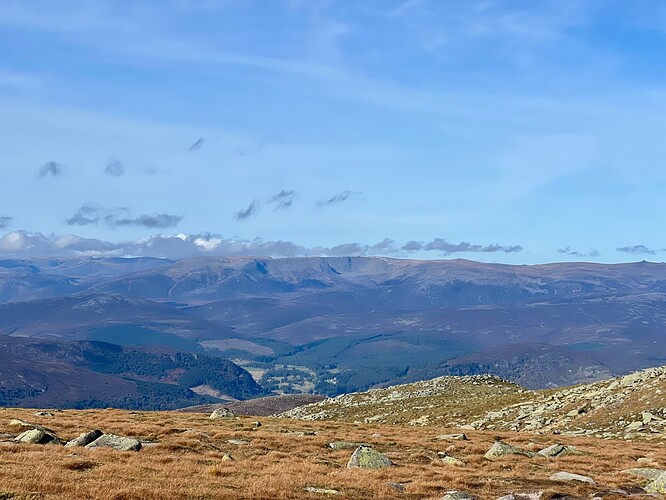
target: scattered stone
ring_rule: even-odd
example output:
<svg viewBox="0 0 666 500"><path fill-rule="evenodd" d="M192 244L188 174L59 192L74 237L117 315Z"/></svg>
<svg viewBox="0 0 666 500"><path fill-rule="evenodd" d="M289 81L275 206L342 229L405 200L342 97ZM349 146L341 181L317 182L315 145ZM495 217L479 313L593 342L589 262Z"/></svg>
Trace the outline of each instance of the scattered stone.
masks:
<svg viewBox="0 0 666 500"><path fill-rule="evenodd" d="M248 445L251 443L250 442L246 440L236 439L231 439L227 441L228 443L233 445L242 446Z"/></svg>
<svg viewBox="0 0 666 500"><path fill-rule="evenodd" d="M462 433L456 433L452 434L448 434L440 435L435 438L438 440L468 440L466 434Z"/></svg>
<svg viewBox="0 0 666 500"><path fill-rule="evenodd" d="M43 430L37 429L30 429L20 434L15 438L15 442L19 443L36 444L62 444L60 440L53 434L48 433Z"/></svg>
<svg viewBox="0 0 666 500"><path fill-rule="evenodd" d="M53 417L53 414L49 412L40 411L35 413L34 412L34 416L39 417Z"/></svg>
<svg viewBox="0 0 666 500"><path fill-rule="evenodd" d="M512 493L499 498L498 500L541 500L543 494L543 490L538 492L524 493L520 493L516 494Z"/></svg>
<svg viewBox="0 0 666 500"><path fill-rule="evenodd" d="M566 481L564 482L573 481L582 482L594 485L596 485L596 482L592 478L585 476L577 474L566 472L558 472L552 475L551 475L549 479L555 481Z"/></svg>
<svg viewBox="0 0 666 500"><path fill-rule="evenodd" d="M225 407L221 407L213 411L209 418L212 420L221 419L232 419L236 418L236 414L232 411Z"/></svg>
<svg viewBox="0 0 666 500"><path fill-rule="evenodd" d="M451 491L446 494L441 500L475 500L478 498L466 492L458 491Z"/></svg>
<svg viewBox="0 0 666 500"><path fill-rule="evenodd" d="M395 464L385 455L367 446L359 446L354 452L348 461L347 468L356 468L371 469L394 466Z"/></svg>
<svg viewBox="0 0 666 500"><path fill-rule="evenodd" d="M647 493L666 493L666 472L660 476L644 488Z"/></svg>
<svg viewBox="0 0 666 500"><path fill-rule="evenodd" d="M537 452L537 456L543 456L549 458L555 458L573 454L578 455L582 454L582 452L576 448L572 446L566 446L559 444L554 444Z"/></svg>
<svg viewBox="0 0 666 500"><path fill-rule="evenodd" d="M262 423L258 421L256 421L251 424L256 428L258 428L262 426Z"/></svg>
<svg viewBox="0 0 666 500"><path fill-rule="evenodd" d="M141 442L137 439L119 436L112 434L104 434L94 441L85 446L86 449L109 448L119 451L139 451L142 447Z"/></svg>
<svg viewBox="0 0 666 500"><path fill-rule="evenodd" d="M503 457L507 455L517 454L530 456L530 453L521 450L513 446L507 444L501 441L496 441L486 453L485 452L484 458L491 460Z"/></svg>
<svg viewBox="0 0 666 500"><path fill-rule="evenodd" d="M389 482L385 483L391 488L401 493L405 493L406 491L405 485L401 483Z"/></svg>
<svg viewBox="0 0 666 500"><path fill-rule="evenodd" d="M629 432L636 431L643 428L643 424L644 425L642 421L635 421L631 423L626 427L626 431Z"/></svg>
<svg viewBox="0 0 666 500"><path fill-rule="evenodd" d="M83 433L76 438L71 440L65 444L65 447L84 447L93 442L104 434L101 430L94 430L84 433Z"/></svg>
<svg viewBox="0 0 666 500"><path fill-rule="evenodd" d="M637 459L637 462L641 464L652 464L656 463L654 459L649 457L641 457Z"/></svg>
<svg viewBox="0 0 666 500"><path fill-rule="evenodd" d="M225 453L221 458L222 461L234 461L234 459L229 453Z"/></svg>
<svg viewBox="0 0 666 500"><path fill-rule="evenodd" d="M370 445L366 443L358 443L342 441L336 441L328 444L328 447L334 450L338 450L355 449L361 446L369 447Z"/></svg>
<svg viewBox="0 0 666 500"><path fill-rule="evenodd" d="M11 426L19 427L25 431L14 439L17 442L32 444L62 444L62 442L53 431L37 424L33 424L19 419L15 419L10 421Z"/></svg>
<svg viewBox="0 0 666 500"><path fill-rule="evenodd" d="M449 455L445 452L438 452L438 456L444 464L458 466L464 466L465 464L464 462L456 458Z"/></svg>
<svg viewBox="0 0 666 500"><path fill-rule="evenodd" d="M629 474L649 479L654 480L658 479L665 471L659 469L649 468L632 468L626 469L621 471L622 473Z"/></svg>
<svg viewBox="0 0 666 500"><path fill-rule="evenodd" d="M338 490L321 488L311 487L307 487L303 490L310 493L323 494L332 495L336 495L340 492L336 491Z"/></svg>

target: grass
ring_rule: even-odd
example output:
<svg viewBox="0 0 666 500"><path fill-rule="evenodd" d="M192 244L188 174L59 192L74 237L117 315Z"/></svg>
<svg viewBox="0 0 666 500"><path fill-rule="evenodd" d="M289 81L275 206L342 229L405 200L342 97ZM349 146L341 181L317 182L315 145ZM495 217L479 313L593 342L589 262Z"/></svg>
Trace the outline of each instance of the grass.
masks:
<svg viewBox="0 0 666 500"><path fill-rule="evenodd" d="M0 411L0 434L17 432L7 424L11 418L19 418L51 427L64 440L94 428L158 443L137 453L17 444L0 441L0 499L4 492L19 498L85 498L97 500L154 499L206 499L229 498L278 499L327 497L303 491L308 486L337 489L341 498L380 498L435 499L454 489L469 491L484 499L493 499L510 492L546 491L545 498L565 494L587 498L591 493L626 484L643 484L640 479L619 474L620 470L637 466L636 458L649 456L662 466L666 466L666 451L663 441L654 443L468 430L469 441L436 441L435 436L457 430L438 426L418 427L321 421L311 422L262 418L263 427L254 428L256 417L210 421L207 414L107 410L62 411L49 420L33 417L34 410L4 409ZM553 460L515 456L494 462L487 461L482 456L497 437L523 448L536 450L556 442L576 446L586 453L581 456L569 456ZM397 467L372 471L345 469L352 450L335 451L327 448L327 443L339 440L368 442L395 461ZM548 480L549 475L561 470L590 475L600 486L557 483ZM444 465L437 458L437 451L445 451L467 463L462 467ZM246 447L227 443L231 438L251 441ZM404 483L405 493L398 492L387 483ZM224 461L224 453L230 453L235 460ZM302 435L314 430L317 435Z"/></svg>

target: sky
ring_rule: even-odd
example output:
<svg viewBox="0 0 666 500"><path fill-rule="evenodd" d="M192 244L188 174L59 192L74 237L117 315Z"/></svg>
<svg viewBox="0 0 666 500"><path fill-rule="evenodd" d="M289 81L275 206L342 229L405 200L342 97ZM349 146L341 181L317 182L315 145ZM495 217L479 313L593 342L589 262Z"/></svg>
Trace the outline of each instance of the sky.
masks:
<svg viewBox="0 0 666 500"><path fill-rule="evenodd" d="M561 0L557 2L533 0L75 0L1 0L0 9L0 255L10 257L95 255L150 255L174 258L198 255L377 255L406 258L457 258L520 264L560 261L616 262L665 259L666 241L663 230L666 203L666 0Z"/></svg>

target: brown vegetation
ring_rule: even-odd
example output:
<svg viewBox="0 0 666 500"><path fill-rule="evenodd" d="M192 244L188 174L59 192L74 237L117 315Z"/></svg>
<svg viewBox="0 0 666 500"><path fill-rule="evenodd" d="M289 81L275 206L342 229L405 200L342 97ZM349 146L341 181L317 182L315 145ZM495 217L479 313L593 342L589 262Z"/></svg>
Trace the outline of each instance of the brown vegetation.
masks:
<svg viewBox="0 0 666 500"><path fill-rule="evenodd" d="M435 436L456 430L442 427L408 427L330 422L306 422L283 419L262 419L263 426L255 429L252 418L213 421L205 414L108 410L56 412L53 418L43 419L33 416L33 411L0 409L0 435L16 433L7 423L13 418L36 421L54 430L64 440L93 428L155 442L137 453L11 443L7 437L0 444L0 499L3 491L14 494L16 498L62 498L119 499L314 498L325 496L304 491L307 486L337 489L341 498L441 498L448 490L461 489L491 500L509 492L545 491L552 497L562 494L589 498L590 493L628 484L645 484L639 479L621 474L620 470L636 466L638 457L650 457L663 467L666 463L666 451L663 441L649 443L529 434L468 431L469 441L437 441ZM586 454L552 459L512 456L492 462L482 456L497 437L525 449L537 450L558 441L580 448ZM367 442L388 455L398 467L371 471L346 469L345 465L353 450L335 451L327 448L327 443L339 440ZM547 480L551 474L561 470L590 475L600 486L559 483ZM465 467L445 465L437 458L437 451L444 451L466 462ZM387 483L403 483L406 491L400 494ZM246 446L227 443L231 438L250 441ZM224 453L230 453L235 460L224 461Z"/></svg>

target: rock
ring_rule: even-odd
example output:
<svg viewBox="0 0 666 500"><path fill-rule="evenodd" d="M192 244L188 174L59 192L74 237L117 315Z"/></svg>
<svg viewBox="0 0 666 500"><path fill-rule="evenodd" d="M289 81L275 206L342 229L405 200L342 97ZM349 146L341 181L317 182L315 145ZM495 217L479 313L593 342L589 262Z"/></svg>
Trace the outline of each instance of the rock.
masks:
<svg viewBox="0 0 666 500"><path fill-rule="evenodd" d="M16 442L35 444L62 444L62 442L53 431L37 424L33 424L19 419L10 420L10 425L18 427L25 430L25 431L15 438ZM32 431L39 431L37 432L30 432Z"/></svg>
<svg viewBox="0 0 666 500"><path fill-rule="evenodd" d="M385 483L391 488L397 491L398 492L402 493L406 492L406 488L405 488L404 484L400 483L390 482Z"/></svg>
<svg viewBox="0 0 666 500"><path fill-rule="evenodd" d="M501 441L496 441L491 447L484 455L484 458L491 460L514 454L525 455L529 456L530 454L519 449L513 446L507 444Z"/></svg>
<svg viewBox="0 0 666 500"><path fill-rule="evenodd" d="M543 495L543 490L538 492L525 493L513 494L509 494L502 497L498 498L498 500L540 500Z"/></svg>
<svg viewBox="0 0 666 500"><path fill-rule="evenodd" d="M566 472L558 472L552 475L548 478L553 481L565 481L563 482L573 481L582 482L594 485L596 485L596 483L592 478L585 476L577 474Z"/></svg>
<svg viewBox="0 0 666 500"><path fill-rule="evenodd" d="M649 468L631 468L620 471L625 474L629 474L649 479L654 480L658 479L665 471L659 469Z"/></svg>
<svg viewBox="0 0 666 500"><path fill-rule="evenodd" d="M39 412L34 413L34 416L39 417L53 417L53 413L41 411Z"/></svg>
<svg viewBox="0 0 666 500"><path fill-rule="evenodd" d="M310 493L336 495L340 492L336 491L338 490L321 488L312 487L307 487L303 490Z"/></svg>
<svg viewBox="0 0 666 500"><path fill-rule="evenodd" d="M358 443L342 441L336 441L328 444L328 447L334 450L338 450L355 449L361 446L371 447L366 443Z"/></svg>
<svg viewBox="0 0 666 500"><path fill-rule="evenodd" d="M233 461L234 459L230 454L226 453L221 457L222 462L223 461Z"/></svg>
<svg viewBox="0 0 666 500"><path fill-rule="evenodd" d="M554 444L537 452L537 456L542 456L550 458L554 458L568 455L577 454L583 454L578 449L572 446L566 446L559 444Z"/></svg>
<svg viewBox="0 0 666 500"><path fill-rule="evenodd" d="M84 447L93 442L104 434L101 430L94 430L84 433L83 433L76 438L71 440L64 445L67 447Z"/></svg>
<svg viewBox="0 0 666 500"><path fill-rule="evenodd" d="M43 430L37 429L31 429L27 430L20 434L15 438L15 442L21 443L34 444L62 444L60 440L53 434L48 433Z"/></svg>
<svg viewBox="0 0 666 500"><path fill-rule="evenodd" d="M643 424L644 425L642 421L634 421L629 424L626 428L626 432L636 431L643 428Z"/></svg>
<svg viewBox="0 0 666 500"><path fill-rule="evenodd" d="M354 452L348 461L347 468L356 468L371 469L394 466L395 464L385 455L367 446L359 446Z"/></svg>
<svg viewBox="0 0 666 500"><path fill-rule="evenodd" d="M253 427L258 428L262 426L262 423L258 421L256 421L252 423Z"/></svg>
<svg viewBox="0 0 666 500"><path fill-rule="evenodd" d="M441 500L475 500L478 498L466 492L458 491L451 491L446 494Z"/></svg>
<svg viewBox="0 0 666 500"><path fill-rule="evenodd" d="M460 466L464 466L465 464L464 462L456 458L449 455L445 452L438 452L438 456L442 461L444 464L451 465Z"/></svg>
<svg viewBox="0 0 666 500"><path fill-rule="evenodd" d="M435 438L438 440L468 440L467 436L463 433L456 433L452 434L448 434L440 435Z"/></svg>
<svg viewBox="0 0 666 500"><path fill-rule="evenodd" d="M644 488L647 493L666 493L666 472L661 474L657 479L650 483Z"/></svg>
<svg viewBox="0 0 666 500"><path fill-rule="evenodd" d="M236 414L232 411L225 407L221 407L213 411L209 418L212 420L221 419L232 419L236 418Z"/></svg>
<svg viewBox="0 0 666 500"><path fill-rule="evenodd" d="M637 459L637 462L641 464L654 464L655 462L656 461L652 458L648 457L641 457Z"/></svg>
<svg viewBox="0 0 666 500"><path fill-rule="evenodd" d="M94 441L85 446L86 449L109 448L119 451L139 451L142 447L141 442L137 439L119 436L112 434L104 434Z"/></svg>
<svg viewBox="0 0 666 500"><path fill-rule="evenodd" d="M250 441L238 439L231 439L227 441L230 444L240 446L245 446L250 444Z"/></svg>

